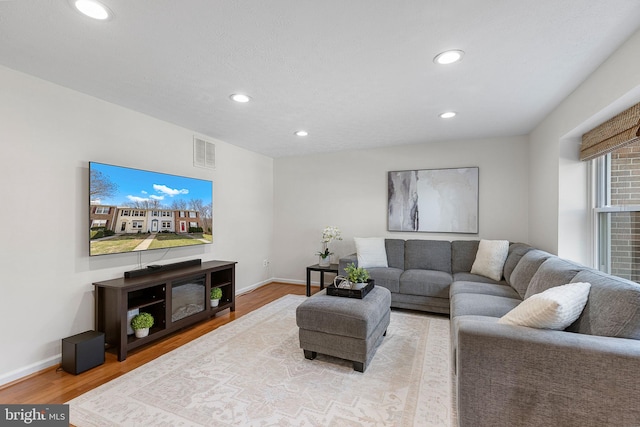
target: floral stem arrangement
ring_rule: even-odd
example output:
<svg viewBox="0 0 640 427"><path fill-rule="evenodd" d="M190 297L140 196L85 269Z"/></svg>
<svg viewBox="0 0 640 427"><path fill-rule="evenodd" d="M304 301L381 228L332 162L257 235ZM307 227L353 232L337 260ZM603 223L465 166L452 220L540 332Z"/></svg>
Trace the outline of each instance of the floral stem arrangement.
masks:
<svg viewBox="0 0 640 427"><path fill-rule="evenodd" d="M342 240L341 233L340 229L335 226L328 226L323 230L321 244L322 242L322 250L316 253L319 257L319 265L324 266L330 266L330 256L334 254L329 249L328 244L334 240Z"/></svg>

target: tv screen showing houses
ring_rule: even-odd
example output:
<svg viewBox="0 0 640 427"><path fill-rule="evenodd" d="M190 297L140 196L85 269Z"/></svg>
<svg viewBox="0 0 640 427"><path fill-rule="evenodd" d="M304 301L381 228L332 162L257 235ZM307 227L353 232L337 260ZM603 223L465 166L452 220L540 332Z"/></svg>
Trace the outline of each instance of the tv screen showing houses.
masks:
<svg viewBox="0 0 640 427"><path fill-rule="evenodd" d="M207 244L213 242L212 229L212 195L213 185L211 181L123 167L93 162L89 163L90 214L90 256Z"/></svg>

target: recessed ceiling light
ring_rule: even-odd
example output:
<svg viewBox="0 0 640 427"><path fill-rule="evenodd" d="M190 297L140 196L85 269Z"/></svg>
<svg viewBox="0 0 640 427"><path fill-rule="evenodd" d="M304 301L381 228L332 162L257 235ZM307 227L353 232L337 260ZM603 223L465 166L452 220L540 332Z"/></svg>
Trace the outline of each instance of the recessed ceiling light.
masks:
<svg viewBox="0 0 640 427"><path fill-rule="evenodd" d="M455 117L457 113L452 111L447 111L449 112L444 112L439 115L440 118L447 119Z"/></svg>
<svg viewBox="0 0 640 427"><path fill-rule="evenodd" d="M438 64L446 65L461 61L465 53L461 50L450 50L441 53L435 56L433 61Z"/></svg>
<svg viewBox="0 0 640 427"><path fill-rule="evenodd" d="M87 16L97 20L107 20L111 18L113 14L106 6L99 2L94 0L74 0L73 3L77 10Z"/></svg>
<svg viewBox="0 0 640 427"><path fill-rule="evenodd" d="M300 137L304 137L308 135L308 132L304 130L299 130L295 132L295 135Z"/></svg>
<svg viewBox="0 0 640 427"><path fill-rule="evenodd" d="M232 94L230 97L233 101L241 103L246 103L250 101L251 99L250 97L244 94Z"/></svg>

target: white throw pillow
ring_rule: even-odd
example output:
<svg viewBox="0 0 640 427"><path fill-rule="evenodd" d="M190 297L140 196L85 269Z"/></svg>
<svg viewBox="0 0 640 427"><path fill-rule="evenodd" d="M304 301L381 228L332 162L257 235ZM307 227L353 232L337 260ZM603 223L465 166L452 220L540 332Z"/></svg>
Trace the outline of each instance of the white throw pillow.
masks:
<svg viewBox="0 0 640 427"><path fill-rule="evenodd" d="M366 268L379 267L388 267L388 265L384 238L354 238L357 253L358 267Z"/></svg>
<svg viewBox="0 0 640 427"><path fill-rule="evenodd" d="M578 282L554 287L528 298L501 318L497 323L524 326L543 329L563 330L572 324L581 314L588 300L591 283Z"/></svg>
<svg viewBox="0 0 640 427"><path fill-rule="evenodd" d="M475 260L472 266L471 273L481 275L497 281L501 280L505 262L508 255L509 243L507 240L486 240L482 239L479 244Z"/></svg>

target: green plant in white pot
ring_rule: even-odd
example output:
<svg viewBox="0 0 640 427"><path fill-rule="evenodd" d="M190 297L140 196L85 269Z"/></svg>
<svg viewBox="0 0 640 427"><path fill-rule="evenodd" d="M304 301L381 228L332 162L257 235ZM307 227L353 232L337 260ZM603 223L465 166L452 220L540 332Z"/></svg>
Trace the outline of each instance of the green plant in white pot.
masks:
<svg viewBox="0 0 640 427"><path fill-rule="evenodd" d="M211 289L210 293L210 297L211 307L217 307L219 303L219 301L222 297L222 291L219 287L215 287Z"/></svg>
<svg viewBox="0 0 640 427"><path fill-rule="evenodd" d="M356 267L355 263L352 263L345 267L345 271L347 274L347 280L349 281L351 289L360 289L366 286L370 277L369 272L365 269L361 267Z"/></svg>
<svg viewBox="0 0 640 427"><path fill-rule="evenodd" d="M154 319L152 315L148 313L142 312L132 318L131 322L131 326L134 331L137 338L142 338L147 336L149 332L149 328L153 327Z"/></svg>

